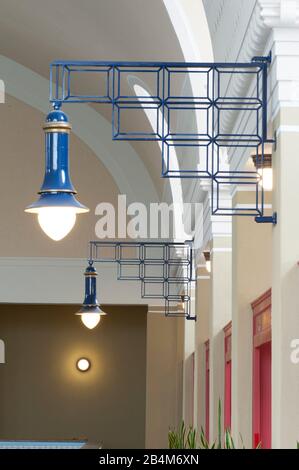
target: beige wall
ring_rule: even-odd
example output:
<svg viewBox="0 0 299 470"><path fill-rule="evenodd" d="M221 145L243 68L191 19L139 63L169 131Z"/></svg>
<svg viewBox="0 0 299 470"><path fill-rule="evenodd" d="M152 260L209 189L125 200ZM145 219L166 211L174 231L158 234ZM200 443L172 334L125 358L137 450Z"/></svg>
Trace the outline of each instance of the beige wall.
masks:
<svg viewBox="0 0 299 470"><path fill-rule="evenodd" d="M237 441L241 432L246 447L251 447L252 443L252 317L251 303L264 292L271 287L272 259L272 224L257 224L252 217L233 217L233 242L232 293L233 299L232 326L232 430ZM255 193L249 193L241 192L236 198L235 203L250 203L251 198L255 197ZM266 193L266 204L271 203L270 194Z"/></svg>
<svg viewBox="0 0 299 470"><path fill-rule="evenodd" d="M298 208L299 202L298 180L299 164L298 156L299 152L299 136L298 131L299 109L297 102L296 107L281 108L273 125L278 132L277 147L273 156L274 185L273 198L274 209L278 214L278 224L273 230L273 245L272 300L272 448L290 448L294 449L299 438L299 365L291 360L292 341L299 338L299 270L298 266L299 254L298 234L299 230Z"/></svg>
<svg viewBox="0 0 299 470"><path fill-rule="evenodd" d="M70 140L70 155L71 175L74 185L78 192L78 199L90 208L90 213L78 216L75 229L63 240L58 243L50 242L48 238L39 227L35 216L24 213L24 207L37 199L37 194L42 182L44 171L44 134L42 128L45 116L29 106L7 95L5 105L0 106L0 116L1 124L0 129L1 153L3 157L1 161L0 184L1 189L0 208L2 219L0 238L1 242L0 255L5 257L18 256L30 257L34 256L73 257L85 258L87 253L87 242L95 237L94 229L97 218L94 213L97 204L104 201L110 202L116 205L118 189L113 179L95 154L82 141L72 134Z"/></svg>
<svg viewBox="0 0 299 470"><path fill-rule="evenodd" d="M232 332L233 349L232 362L233 371L232 378L232 427L237 442L241 433L246 447L251 447L252 433L252 319L251 302L264 292L271 287L271 279L272 265L271 261L272 245L272 224L257 224L251 217L233 217L232 255L232 274L224 269L229 268L229 264L220 258L230 254L225 252L225 246L222 241L223 252L214 252L222 266L218 266L217 272L221 277L217 285L213 279L200 279L197 288L197 310L198 318L196 329L197 370L196 374L197 426L205 428L206 399L205 394L205 341L214 337L214 376L216 392L210 394L210 415L212 403L214 404L214 424L217 416L218 397L224 398L224 335L222 329L230 320L231 314L233 323ZM213 286L215 291L214 296L219 303L216 313L215 324L217 331L213 336L211 332L211 299ZM235 203L250 203L253 193L240 192L235 198ZM232 308L229 299L231 294L228 288L223 291L223 285L232 275ZM198 277L204 277L208 274L204 267L198 270ZM266 193L265 204L271 204L270 194ZM226 314L220 306L226 304ZM221 302L219 298L221 291L223 296ZM210 374L210 384L213 378ZM226 248L229 249L230 241ZM214 271L212 266L212 276Z"/></svg>
<svg viewBox="0 0 299 470"><path fill-rule="evenodd" d="M231 236L226 236L213 237L211 244L211 278L209 324L209 365L210 393L210 417L209 421L210 427L210 441L215 442L218 436L219 418L219 399L223 409L224 397L224 328L232 318L232 256L231 252L232 241ZM223 428L223 412L221 418Z"/></svg>
<svg viewBox="0 0 299 470"><path fill-rule="evenodd" d="M181 318L167 318L160 314L154 313L149 313L147 319L147 393L146 416L146 448L167 448L168 444L168 430L175 427L179 424L182 418L182 389L183 367L184 341L184 320Z"/></svg>
<svg viewBox="0 0 299 470"><path fill-rule="evenodd" d="M146 306L131 306L105 307L109 314L94 331L87 330L73 314L77 306L2 305L0 309L0 335L6 346L6 364L0 364L0 438L19 439L60 439L86 437L92 441L102 441L105 448L143 448L145 440L146 366ZM90 371L81 374L75 367L76 360L82 356L87 356L93 362Z"/></svg>

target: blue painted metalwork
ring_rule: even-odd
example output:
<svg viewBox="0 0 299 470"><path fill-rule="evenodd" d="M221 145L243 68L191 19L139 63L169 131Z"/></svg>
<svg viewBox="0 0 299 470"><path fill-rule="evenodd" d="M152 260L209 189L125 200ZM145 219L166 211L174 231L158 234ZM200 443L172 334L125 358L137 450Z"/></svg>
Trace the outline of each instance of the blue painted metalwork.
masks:
<svg viewBox="0 0 299 470"><path fill-rule="evenodd" d="M89 261L89 264L84 274L85 278L85 296L82 307L76 315L81 315L86 313L90 314L94 314L107 315L100 307L100 305L97 299L97 282L96 284L97 273L91 261Z"/></svg>
<svg viewBox="0 0 299 470"><path fill-rule="evenodd" d="M190 320L196 320L196 315L192 315L190 307L191 297L190 289L195 280L193 274L193 264L192 241L187 241L183 243L169 242L126 242L92 241L88 244L90 248L89 265L85 273L85 298L83 306L79 313L88 313L87 307L99 305L96 299L96 271L92 264L108 262L117 263L118 269L117 280L141 281L141 297L149 299L163 299L165 303L165 316L182 316ZM171 307L176 307L179 302L183 310L176 311Z"/></svg>
<svg viewBox="0 0 299 470"><path fill-rule="evenodd" d="M70 178L69 171L68 143L71 126L69 123L67 115L56 107L56 108L48 114L44 125L45 137L45 174L43 183L39 192L40 196L38 200L26 208L26 212L35 212L44 207L68 207L75 208L77 212L87 212L88 210L85 206L78 202L75 196L76 192Z"/></svg>
<svg viewBox="0 0 299 470"><path fill-rule="evenodd" d="M46 155L45 174L44 181L40 190L42 193L50 191L61 191L75 193L75 190L70 179L69 172L68 158L69 138L69 134L70 126L66 114L59 110L54 110L48 114L44 128L46 132L45 135L45 151ZM53 124L64 125L60 128L51 127Z"/></svg>
<svg viewBox="0 0 299 470"><path fill-rule="evenodd" d="M272 216L271 216L256 217L255 220L257 223L270 223L274 225L278 224L277 223L277 212L274 212Z"/></svg>
<svg viewBox="0 0 299 470"><path fill-rule="evenodd" d="M268 140L267 121L267 101L268 97L267 82L268 67L271 60L271 54L266 57L255 57L248 63L125 62L91 61L55 61L50 66L50 101L57 106L69 103L106 103L112 105L112 138L116 140L137 141L162 141L162 177L171 178L205 178L210 180L212 185L212 215L232 215L253 216L264 223L264 192L261 182L261 177L257 171L222 171L220 163L220 155L227 150L234 156L246 150L257 153L258 168L263 169L264 143L274 141ZM222 207L220 201L220 189L227 187L232 189L239 186L255 189L256 195L255 205L244 209L240 208ZM234 114L243 117L244 128L232 131L226 124ZM148 94L138 92L127 84L132 76L142 83L146 83ZM252 89L240 96L240 88L235 86L237 80L245 82L246 78L252 78ZM131 114L139 113L138 128L131 128ZM144 111L148 111L155 121L154 130L145 117ZM83 73L86 80L82 91L78 79ZM179 160L179 169L174 166L173 151ZM87 92L87 82L90 87L94 83L96 88ZM188 129L184 124L185 120L189 125Z"/></svg>

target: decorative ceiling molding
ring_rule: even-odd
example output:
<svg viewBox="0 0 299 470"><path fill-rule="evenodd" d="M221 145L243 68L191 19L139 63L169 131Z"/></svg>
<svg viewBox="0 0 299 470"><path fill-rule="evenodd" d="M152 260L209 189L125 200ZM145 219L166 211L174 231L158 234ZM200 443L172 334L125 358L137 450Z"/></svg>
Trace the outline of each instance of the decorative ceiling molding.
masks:
<svg viewBox="0 0 299 470"><path fill-rule="evenodd" d="M219 60L227 62L250 62L253 56L263 55L267 44L270 33L270 28L266 26L261 17L261 7L259 3L247 0L239 0L236 7L236 2L229 0L224 2L220 0L205 1L206 12L210 26L215 57ZM251 84L251 80L249 74L238 74L231 79L228 92L232 96L246 96ZM222 125L225 133L230 133L234 127L236 117L234 112L226 112L222 119ZM223 41L224 36L228 39Z"/></svg>
<svg viewBox="0 0 299 470"><path fill-rule="evenodd" d="M204 0L204 4L214 50L215 60L222 62L235 62L238 58L240 54L241 45L252 16L256 4L255 0L227 0Z"/></svg>
<svg viewBox="0 0 299 470"><path fill-rule="evenodd" d="M270 28L293 27L299 27L299 0L257 0L260 6L261 14L261 18L265 26Z"/></svg>
<svg viewBox="0 0 299 470"><path fill-rule="evenodd" d="M299 0L258 0L254 3L248 0L238 0L238 5L230 0L225 2L222 0L204 0L204 3L211 33L215 56L219 59L229 62L239 61L240 62L250 62L253 56L267 55L269 51L266 49L269 44L272 31L278 29L280 30L288 28L299 29ZM250 77L245 74L241 74L234 77L230 83L229 94L232 96L246 96L250 89L251 83ZM237 123L236 116L234 112L226 112L222 119L223 131L228 133L232 132ZM241 22L240 11L243 16L248 16L248 22L245 29L244 23ZM229 35L228 40L223 42L223 35Z"/></svg>

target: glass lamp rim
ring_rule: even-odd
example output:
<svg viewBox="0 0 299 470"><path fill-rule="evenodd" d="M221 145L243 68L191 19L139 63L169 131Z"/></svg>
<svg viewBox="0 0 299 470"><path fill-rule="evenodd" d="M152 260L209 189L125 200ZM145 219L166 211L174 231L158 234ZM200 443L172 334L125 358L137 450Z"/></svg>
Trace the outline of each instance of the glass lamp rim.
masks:
<svg viewBox="0 0 299 470"><path fill-rule="evenodd" d="M72 209L76 214L87 213L91 210L90 209L84 206L80 207L78 207L70 205L54 206L56 205L50 206L52 205L44 206L40 206L34 207L34 205L32 205L24 209L24 211L28 213L39 214L40 211L44 209L62 209L60 210L67 209Z"/></svg>
<svg viewBox="0 0 299 470"><path fill-rule="evenodd" d="M81 316L85 314L94 315L106 316L108 314L102 310L100 306L101 305L83 305L79 311L75 313L75 315Z"/></svg>
<svg viewBox="0 0 299 470"><path fill-rule="evenodd" d="M42 192L37 200L25 208L25 212L34 213L39 213L40 209L47 208L67 208L74 209L78 213L84 213L89 212L89 208L82 204L77 200L73 192L58 191L52 192L48 191L46 192Z"/></svg>

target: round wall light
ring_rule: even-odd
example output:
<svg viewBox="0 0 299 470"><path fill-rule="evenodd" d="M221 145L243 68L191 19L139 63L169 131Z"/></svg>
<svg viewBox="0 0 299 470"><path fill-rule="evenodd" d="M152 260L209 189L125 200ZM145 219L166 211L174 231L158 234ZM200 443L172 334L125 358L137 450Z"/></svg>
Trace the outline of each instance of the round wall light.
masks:
<svg viewBox="0 0 299 470"><path fill-rule="evenodd" d="M84 372L88 371L90 369L91 365L90 360L86 358L81 358L77 360L76 366L79 371Z"/></svg>

